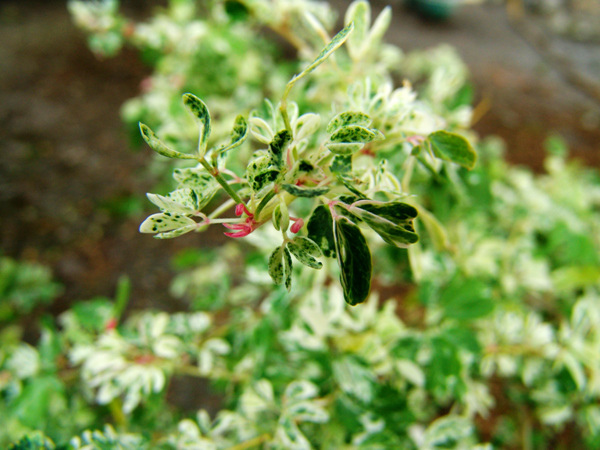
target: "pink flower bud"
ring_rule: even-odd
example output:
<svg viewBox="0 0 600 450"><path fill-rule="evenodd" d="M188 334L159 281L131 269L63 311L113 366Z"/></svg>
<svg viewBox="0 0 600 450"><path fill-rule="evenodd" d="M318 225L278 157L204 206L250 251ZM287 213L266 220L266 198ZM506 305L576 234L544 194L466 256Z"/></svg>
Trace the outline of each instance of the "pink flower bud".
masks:
<svg viewBox="0 0 600 450"><path fill-rule="evenodd" d="M297 234L304 225L304 223L303 219L299 218L297 219L291 219L294 220L294 224L290 227L290 231Z"/></svg>
<svg viewBox="0 0 600 450"><path fill-rule="evenodd" d="M117 326L118 323L116 318L110 318L105 325L105 330L107 331L114 330Z"/></svg>

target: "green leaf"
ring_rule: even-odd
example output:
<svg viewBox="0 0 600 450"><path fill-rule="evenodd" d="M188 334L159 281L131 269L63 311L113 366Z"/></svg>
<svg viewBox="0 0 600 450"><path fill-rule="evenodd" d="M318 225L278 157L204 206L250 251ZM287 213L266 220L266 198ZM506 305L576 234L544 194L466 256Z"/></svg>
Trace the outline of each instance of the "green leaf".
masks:
<svg viewBox="0 0 600 450"><path fill-rule="evenodd" d="M199 119L201 125L200 136L199 150L204 150L211 132L211 120L209 111L206 105L201 99L190 93L183 94L183 103L190 111L193 114Z"/></svg>
<svg viewBox="0 0 600 450"><path fill-rule="evenodd" d="M272 217L273 224L276 230L281 230L286 231L289 226L289 214L288 210L287 205L283 200L274 208L273 213L273 219Z"/></svg>
<svg viewBox="0 0 600 450"><path fill-rule="evenodd" d="M44 375L27 384L12 406L14 415L18 417L22 423L32 428L42 428L50 412L49 410L53 397L64 395L64 386L60 380L52 375Z"/></svg>
<svg viewBox="0 0 600 450"><path fill-rule="evenodd" d="M443 251L449 248L449 239L445 228L433 214L420 206L419 211L419 217L424 224L435 248L439 251Z"/></svg>
<svg viewBox="0 0 600 450"><path fill-rule="evenodd" d="M284 190L293 195L297 197L307 197L309 198L318 196L323 195L329 192L330 188L326 186L320 187L306 187L298 186L290 184L282 184L281 186Z"/></svg>
<svg viewBox="0 0 600 450"><path fill-rule="evenodd" d="M314 210L307 224L308 237L319 246L324 256L329 257L335 257L335 242L333 232L333 222L331 214L328 207L324 205L319 205Z"/></svg>
<svg viewBox="0 0 600 450"><path fill-rule="evenodd" d="M373 399L376 380L374 374L354 356L347 355L333 361L333 376L342 391L354 398L366 404L371 402Z"/></svg>
<svg viewBox="0 0 600 450"><path fill-rule="evenodd" d="M344 43L355 26L351 23L337 33L329 43L320 53L315 60L300 73L293 78L290 83L293 83L297 81L307 75L326 60L330 55Z"/></svg>
<svg viewBox="0 0 600 450"><path fill-rule="evenodd" d="M486 283L477 279L467 279L460 277L455 277L446 288L442 290L439 301L444 311L445 317L460 320L471 320L483 317L489 314L493 311L495 304L491 296L490 290Z"/></svg>
<svg viewBox="0 0 600 450"><path fill-rule="evenodd" d="M291 134L286 130L281 130L275 135L273 139L269 145L269 150L277 166L281 167L283 164L283 159L284 153L287 147L291 140Z"/></svg>
<svg viewBox="0 0 600 450"><path fill-rule="evenodd" d="M365 301L370 291L371 275L372 268L371 263L371 255L367 243L358 226L357 226L344 217L341 217L335 221L334 233L335 245L337 257L341 270L340 280L342 285L346 302L352 305L356 305Z"/></svg>
<svg viewBox="0 0 600 450"><path fill-rule="evenodd" d="M44 436L42 432L38 431L34 431L23 437L17 442L11 444L8 450L53 450L56 448L53 442L48 438ZM35 424L34 427L39 426L39 424Z"/></svg>
<svg viewBox="0 0 600 450"><path fill-rule="evenodd" d="M355 28L354 31L348 40L348 48L351 55L355 58L360 56L364 45L367 38L367 34L370 26L371 16L371 10L370 5L367 1L361 0L363 1L355 1L351 3L346 12L345 23L354 23Z"/></svg>
<svg viewBox="0 0 600 450"><path fill-rule="evenodd" d="M173 238L184 234L197 228L197 223L193 220L183 215L177 214L173 214L168 212L150 215L140 226L139 231L142 233L159 233L154 237L161 239Z"/></svg>
<svg viewBox="0 0 600 450"><path fill-rule="evenodd" d="M322 256L322 252L317 244L309 238L301 236L297 236L291 241L287 242L287 247L293 256L300 262L305 265L314 269L321 269L323 264L315 258Z"/></svg>
<svg viewBox="0 0 600 450"><path fill-rule="evenodd" d="M472 169L475 165L477 158L477 154L468 141L463 136L445 131L438 131L428 135L427 140L435 156L440 159L456 163L468 169Z"/></svg>
<svg viewBox="0 0 600 450"><path fill-rule="evenodd" d="M350 125L355 125L367 127L371 124L371 120L369 116L362 112L345 111L335 116L329 123L326 128L327 133L331 134L335 131L343 127Z"/></svg>
<svg viewBox="0 0 600 450"><path fill-rule="evenodd" d="M351 204L350 211L381 236L380 237L389 244L404 248L417 242L419 238L413 226L413 221L417 216L417 211L413 206L400 202L381 202L366 200L362 200Z"/></svg>
<svg viewBox="0 0 600 450"><path fill-rule="evenodd" d="M197 159L194 155L187 154L179 152L170 148L159 139L157 137L153 131L146 125L140 122L139 125L140 131L145 142L156 152L161 155L169 158L182 159Z"/></svg>

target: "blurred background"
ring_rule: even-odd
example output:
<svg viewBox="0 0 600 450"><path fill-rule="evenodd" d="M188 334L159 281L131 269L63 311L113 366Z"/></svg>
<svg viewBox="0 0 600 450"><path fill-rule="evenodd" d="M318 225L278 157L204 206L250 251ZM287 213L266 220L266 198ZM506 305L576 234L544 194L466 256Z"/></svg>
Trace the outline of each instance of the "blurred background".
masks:
<svg viewBox="0 0 600 450"><path fill-rule="evenodd" d="M217 245L222 235L217 231L160 242L138 232L138 225L153 208L143 195L157 183L148 169L152 153L138 142L133 142L120 117L121 103L139 94L143 79L151 73L134 50L126 49L113 58L100 60L89 51L83 33L73 25L64 1L4 1L0 5L0 255L47 264L63 287L61 298L50 307L57 314L74 301L113 294L120 276L127 275L132 281L132 306L176 310L180 308L166 291L173 275L171 257L183 248ZM372 2L374 15L387 4L392 4L394 21L386 39L406 50L421 49L445 43L455 47L471 71L475 110L474 129L482 135L497 135L506 141L508 160L541 171L546 138L559 134L571 148L571 156L600 167L600 2L596 0L544 0L474 1L459 5L438 0L438 4L416 0L410 2ZM143 19L164 2L123 0L122 5L129 17ZM344 10L348 2L337 0L333 4Z"/></svg>

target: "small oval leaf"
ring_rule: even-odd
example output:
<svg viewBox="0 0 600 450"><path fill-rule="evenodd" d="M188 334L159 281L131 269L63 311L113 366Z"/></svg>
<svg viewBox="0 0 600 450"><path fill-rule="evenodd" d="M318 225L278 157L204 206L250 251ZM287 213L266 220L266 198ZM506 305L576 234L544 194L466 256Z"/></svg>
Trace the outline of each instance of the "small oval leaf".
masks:
<svg viewBox="0 0 600 450"><path fill-rule="evenodd" d="M438 158L458 164L468 169L472 169L475 165L477 158L477 154L468 141L463 137L457 134L444 131L438 131L430 134L427 138L427 142L429 143L434 155Z"/></svg>
<svg viewBox="0 0 600 450"><path fill-rule="evenodd" d="M197 159L193 155L182 153L172 149L162 142L148 126L140 122L139 125L140 131L144 140L154 151L163 156L171 158L180 159Z"/></svg>
<svg viewBox="0 0 600 450"><path fill-rule="evenodd" d="M190 93L183 94L183 103L190 111L193 114L198 118L202 126L200 133L200 146L205 148L207 142L211 132L211 120L209 110L203 101L196 96Z"/></svg>
<svg viewBox="0 0 600 450"><path fill-rule="evenodd" d="M323 264L315 258L322 256L319 246L309 238L301 236L298 236L287 243L287 247L293 256L300 262L305 265L314 269L322 269Z"/></svg>
<svg viewBox="0 0 600 450"><path fill-rule="evenodd" d="M326 130L329 135L340 128L350 125L367 126L371 125L371 120L369 116L362 112L346 111L337 115L331 120L327 126Z"/></svg>

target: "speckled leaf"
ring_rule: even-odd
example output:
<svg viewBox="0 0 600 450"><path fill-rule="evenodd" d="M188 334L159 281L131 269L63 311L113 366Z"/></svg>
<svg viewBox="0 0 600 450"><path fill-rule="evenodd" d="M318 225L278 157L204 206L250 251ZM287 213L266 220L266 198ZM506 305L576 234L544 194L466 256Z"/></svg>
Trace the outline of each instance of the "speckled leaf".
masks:
<svg viewBox="0 0 600 450"><path fill-rule="evenodd" d="M330 167L331 172L335 174L342 175L351 172L352 168L352 159L350 155L338 155L334 157Z"/></svg>
<svg viewBox="0 0 600 450"><path fill-rule="evenodd" d="M182 153L172 149L162 142L161 140L157 138L153 131L146 125L140 122L139 126L142 136L145 141L154 151L163 156L171 158L180 159L196 159L196 157L190 154Z"/></svg>
<svg viewBox="0 0 600 450"><path fill-rule="evenodd" d="M331 152L336 154L345 156L354 154L356 152L361 149L365 145L362 143L329 143L325 145Z"/></svg>
<svg viewBox="0 0 600 450"><path fill-rule="evenodd" d="M291 417L283 415L279 421L276 433L277 440L282 444L281 448L296 449L308 449L312 448L310 441L303 434Z"/></svg>
<svg viewBox="0 0 600 450"><path fill-rule="evenodd" d="M308 237L319 246L324 256L329 257L335 257L335 243L333 233L333 222L331 214L328 207L324 205L319 205L314 210L307 224Z"/></svg>
<svg viewBox="0 0 600 450"><path fill-rule="evenodd" d="M272 253L269 258L268 267L268 272L275 285L279 285L283 283L284 275L284 267L282 259L283 253L283 245L275 249Z"/></svg>
<svg viewBox="0 0 600 450"><path fill-rule="evenodd" d="M335 246L337 255L337 259L341 269L340 279L344 293L345 301L351 305L355 305L364 302L368 295L370 290L372 266L370 250L363 235L360 231L359 227L351 222L346 217L342 217L335 221L334 232Z"/></svg>
<svg viewBox="0 0 600 450"><path fill-rule="evenodd" d="M287 243L287 247L291 253L298 261L307 266L316 269L322 268L322 263L315 258L322 256L319 246L309 238L301 236L297 236L291 241Z"/></svg>
<svg viewBox="0 0 600 450"><path fill-rule="evenodd" d="M331 189L327 186L319 187L306 187L298 186L290 184L282 184L281 186L284 190L297 197L314 197L326 194Z"/></svg>
<svg viewBox="0 0 600 450"><path fill-rule="evenodd" d="M322 63L337 49L344 43L355 26L351 23L350 23L334 36L327 46L322 50L315 60L300 73L293 78L292 82L296 81L305 76L311 72Z"/></svg>
<svg viewBox="0 0 600 450"><path fill-rule="evenodd" d="M349 125L340 128L332 134L329 141L336 143L353 143L357 142L366 143L373 141L377 136L374 132L367 128L357 125Z"/></svg>
<svg viewBox="0 0 600 450"><path fill-rule="evenodd" d="M477 154L468 141L463 136L445 131L438 131L430 134L426 139L432 150L434 155L438 158L458 164L468 169L472 169L475 165L477 158Z"/></svg>
<svg viewBox="0 0 600 450"><path fill-rule="evenodd" d="M254 192L258 192L268 184L275 181L280 173L280 169L274 162L272 156L264 152L257 152L257 156L251 161L247 167L246 176L250 185Z"/></svg>
<svg viewBox="0 0 600 450"><path fill-rule="evenodd" d="M168 212L179 214L188 215L193 214L198 211L198 205L197 196L193 190L188 188L186 189L181 189L173 192L167 196L149 193L147 194L147 198L154 204L162 210Z"/></svg>
<svg viewBox="0 0 600 450"><path fill-rule="evenodd" d="M175 237L193 230L198 226L195 221L183 215L177 214L173 214L168 212L150 215L140 226L139 231L142 233L158 233L155 237L164 239Z"/></svg>
<svg viewBox="0 0 600 450"><path fill-rule="evenodd" d="M321 119L319 115L314 113L306 113L299 117L296 121L294 125L294 139L297 141L304 139L310 136L318 130L320 123Z"/></svg>
<svg viewBox="0 0 600 450"><path fill-rule="evenodd" d="M288 130L280 130L274 137L272 141L269 145L269 150L272 156L275 163L279 166L283 166L283 156L291 140L291 136Z"/></svg>
<svg viewBox="0 0 600 450"><path fill-rule="evenodd" d="M366 127L370 125L371 121L370 117L366 114L361 112L346 111L341 113L337 115L331 120L327 126L326 130L329 135L340 128L350 125L355 125L362 126Z"/></svg>
<svg viewBox="0 0 600 450"><path fill-rule="evenodd" d="M279 285L284 284L289 292L291 288L292 262L290 253L284 245L282 245L274 250L270 256L268 266L268 272L275 284Z"/></svg>
<svg viewBox="0 0 600 450"><path fill-rule="evenodd" d="M233 129L230 135L230 143L226 145L221 146L218 151L223 152L230 150L239 146L245 141L248 135L248 125L245 119L242 115L238 115L235 120Z"/></svg>
<svg viewBox="0 0 600 450"><path fill-rule="evenodd" d="M212 199L221 187L215 179L202 168L175 169L173 177L179 184L180 189L169 195L170 198L180 201L182 196L188 196L193 205L195 205L195 211L201 211ZM188 188L192 191L192 193L182 190Z"/></svg>
<svg viewBox="0 0 600 450"><path fill-rule="evenodd" d="M201 124L200 139L200 147L205 147L211 132L211 121L210 114L207 107L201 99L190 93L183 94L183 103L190 111L193 114L198 118Z"/></svg>
<svg viewBox="0 0 600 450"><path fill-rule="evenodd" d="M284 284L288 292L291 290L292 278L292 260L291 255L289 251L286 247L283 247L284 274Z"/></svg>
<svg viewBox="0 0 600 450"><path fill-rule="evenodd" d="M197 223L193 225L190 225L176 229L170 231L157 234L154 237L158 239L170 239L175 238L192 231L198 229Z"/></svg>
<svg viewBox="0 0 600 450"><path fill-rule="evenodd" d="M351 211L362 220L370 227L379 234L382 239L389 244L404 248L417 242L419 238L413 226L413 221L417 216L417 211L413 206L400 202L379 202L362 200L353 204Z"/></svg>

